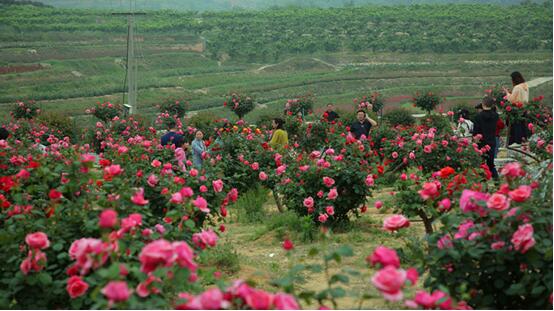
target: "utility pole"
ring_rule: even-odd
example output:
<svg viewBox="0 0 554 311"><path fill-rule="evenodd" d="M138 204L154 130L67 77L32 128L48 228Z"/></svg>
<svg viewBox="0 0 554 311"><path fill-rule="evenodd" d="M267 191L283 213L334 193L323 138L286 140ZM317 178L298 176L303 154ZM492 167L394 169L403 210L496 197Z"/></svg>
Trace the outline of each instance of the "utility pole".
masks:
<svg viewBox="0 0 554 311"><path fill-rule="evenodd" d="M146 13L140 12L134 12L131 7L131 12L116 13L112 13L112 15L121 16L127 16L128 24L127 54L126 78L128 89L127 103L127 107L129 110L129 114L133 114L138 111L137 102L137 63L134 54L134 21L135 15L146 15Z"/></svg>

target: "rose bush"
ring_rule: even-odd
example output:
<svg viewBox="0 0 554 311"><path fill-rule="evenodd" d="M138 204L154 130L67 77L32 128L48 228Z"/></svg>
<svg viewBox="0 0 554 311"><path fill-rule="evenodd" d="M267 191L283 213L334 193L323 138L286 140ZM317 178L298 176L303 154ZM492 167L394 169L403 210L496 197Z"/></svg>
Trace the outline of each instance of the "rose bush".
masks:
<svg viewBox="0 0 554 311"><path fill-rule="evenodd" d="M255 101L251 96L243 95L233 92L226 99L223 105L231 110L237 115L240 120L247 114L254 109L255 105Z"/></svg>
<svg viewBox="0 0 554 311"><path fill-rule="evenodd" d="M551 308L552 278L552 192L552 172L551 168L538 178L532 178L519 163L509 163L500 172L504 181L496 191L483 189L463 190L457 203L452 205L453 212L442 215L438 220L442 224L436 232L429 236L429 253L421 263L430 273L424 284L435 289L440 284L448 288L453 297L466 299L470 306L481 308L514 309L519 308ZM440 196L430 200L439 205Z"/></svg>
<svg viewBox="0 0 554 311"><path fill-rule="evenodd" d="M113 104L109 102L102 103L98 102L95 107L86 110L86 112L92 114L103 122L107 122L112 120L116 117L120 117L122 112L121 106L117 104Z"/></svg>
<svg viewBox="0 0 554 311"><path fill-rule="evenodd" d="M427 92L419 93L416 93L415 97L413 98L414 104L417 107L425 111L429 114L441 103L442 99L437 95L430 91Z"/></svg>
<svg viewBox="0 0 554 311"><path fill-rule="evenodd" d="M10 113L10 115L16 119L31 119L38 115L40 111L40 110L37 106L34 101L31 101L27 102L17 102L13 107Z"/></svg>

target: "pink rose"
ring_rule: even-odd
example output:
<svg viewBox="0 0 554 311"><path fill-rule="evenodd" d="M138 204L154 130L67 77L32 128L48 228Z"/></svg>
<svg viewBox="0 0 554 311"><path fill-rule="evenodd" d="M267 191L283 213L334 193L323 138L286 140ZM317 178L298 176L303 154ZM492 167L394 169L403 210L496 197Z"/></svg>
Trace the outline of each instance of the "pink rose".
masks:
<svg viewBox="0 0 554 311"><path fill-rule="evenodd" d="M435 304L435 300L432 295L424 291L417 291L414 297L414 300L416 304L424 308L425 309L430 309L434 308Z"/></svg>
<svg viewBox="0 0 554 311"><path fill-rule="evenodd" d="M476 204L477 202L482 201L487 201L489 196L488 194L469 190L465 189L462 193L460 200L460 206L461 210L465 213L474 211L484 216L486 213L482 207Z"/></svg>
<svg viewBox="0 0 554 311"><path fill-rule="evenodd" d="M268 179L268 175L264 172L260 172L259 175L259 179L262 181L264 181Z"/></svg>
<svg viewBox="0 0 554 311"><path fill-rule="evenodd" d="M132 196L131 201L135 204L141 206L147 205L150 202L144 198L144 190L143 188L139 188L139 190Z"/></svg>
<svg viewBox="0 0 554 311"><path fill-rule="evenodd" d="M533 236L534 232L533 226L530 224L525 224L519 226L517 231L514 232L511 241L516 251L520 251L523 254L527 252L531 248L535 245L535 240Z"/></svg>
<svg viewBox="0 0 554 311"><path fill-rule="evenodd" d="M143 247L139 255L139 260L141 263L141 271L145 273L149 273L156 270L160 266L169 267L173 262L173 249L172 244L167 241L163 239L161 239L152 242Z"/></svg>
<svg viewBox="0 0 554 311"><path fill-rule="evenodd" d="M396 268L400 268L400 261L398 256L395 250L388 248L384 246L378 246L370 256L366 260L374 267L378 262L382 267L391 266Z"/></svg>
<svg viewBox="0 0 554 311"><path fill-rule="evenodd" d="M233 188L228 192L227 197L231 202L236 202L238 198L238 190L235 188Z"/></svg>
<svg viewBox="0 0 554 311"><path fill-rule="evenodd" d="M188 269L192 272L196 271L198 265L194 261L194 253L191 247L185 242L181 241L182 242L173 242L172 245L175 256L175 262L180 266Z"/></svg>
<svg viewBox="0 0 554 311"><path fill-rule="evenodd" d="M154 187L158 184L159 180L157 176L155 174L151 174L147 179L147 183L150 187Z"/></svg>
<svg viewBox="0 0 554 311"><path fill-rule="evenodd" d="M294 296L288 294L282 293L278 293L274 295L273 300L273 304L276 310L299 310L300 308Z"/></svg>
<svg viewBox="0 0 554 311"><path fill-rule="evenodd" d="M230 303L226 300L225 301L224 295L219 288L212 288L207 290L198 296L193 299L188 305L188 309L205 310L216 310L225 309L229 307Z"/></svg>
<svg viewBox="0 0 554 311"><path fill-rule="evenodd" d="M161 234L164 234L166 229L165 228L164 226L160 224L156 224L155 227L157 232Z"/></svg>
<svg viewBox="0 0 554 311"><path fill-rule="evenodd" d="M217 235L213 230L209 229L208 231L204 230L200 233L194 233L192 239L193 243L202 249L204 249L208 246L213 247L215 247L218 239Z"/></svg>
<svg viewBox="0 0 554 311"><path fill-rule="evenodd" d="M259 164L258 162L254 162L253 164L252 162L251 168L254 170L258 170L259 168Z"/></svg>
<svg viewBox="0 0 554 311"><path fill-rule="evenodd" d="M415 285L417 283L419 276L417 269L413 268L408 268L410 269L406 270L406 277L411 283L411 285Z"/></svg>
<svg viewBox="0 0 554 311"><path fill-rule="evenodd" d="M280 175L284 173L286 170L287 166L285 165L280 165L276 170L276 175Z"/></svg>
<svg viewBox="0 0 554 311"><path fill-rule="evenodd" d="M208 189L205 185L201 185L199 188L199 191L202 193L204 193L208 191Z"/></svg>
<svg viewBox="0 0 554 311"><path fill-rule="evenodd" d="M501 194L495 193L487 200L487 207L498 211L502 211L508 209L510 206L510 201L505 195Z"/></svg>
<svg viewBox="0 0 554 311"><path fill-rule="evenodd" d="M326 213L331 216L334 215L334 207L332 206L327 206L326 209Z"/></svg>
<svg viewBox="0 0 554 311"><path fill-rule="evenodd" d="M394 266L389 265L379 271L373 276L371 280L373 285L381 292L386 300L393 301L400 301L403 296L402 289L405 283L406 279L406 273L404 270L395 268Z"/></svg>
<svg viewBox="0 0 554 311"><path fill-rule="evenodd" d="M319 214L318 219L319 222L324 223L327 221L328 217L328 215L326 214Z"/></svg>
<svg viewBox="0 0 554 311"><path fill-rule="evenodd" d="M329 177L323 177L323 183L328 187L330 187L335 184L335 180Z"/></svg>
<svg viewBox="0 0 554 311"><path fill-rule="evenodd" d="M122 173L123 171L120 165L111 165L104 168L104 173L107 175L112 176L116 176Z"/></svg>
<svg viewBox="0 0 554 311"><path fill-rule="evenodd" d="M388 231L396 231L399 229L409 227L410 223L408 219L402 215L393 215L384 219L383 226L384 229Z"/></svg>
<svg viewBox="0 0 554 311"><path fill-rule="evenodd" d="M496 250L501 249L505 246L505 242L503 241L498 241L491 244L491 249Z"/></svg>
<svg viewBox="0 0 554 311"><path fill-rule="evenodd" d="M179 192L172 194L171 197L170 202L175 204L179 204L183 202L183 197L181 193Z"/></svg>
<svg viewBox="0 0 554 311"><path fill-rule="evenodd" d="M86 293L89 287L87 283L82 280L80 276L73 276L68 279L66 289L69 295L72 299L74 299L81 296Z"/></svg>
<svg viewBox="0 0 554 311"><path fill-rule="evenodd" d="M314 205L314 200L311 196L306 198L305 198L303 202L303 205L307 208L312 208Z"/></svg>
<svg viewBox="0 0 554 311"><path fill-rule="evenodd" d="M379 200L375 202L374 205L376 209L380 209L383 205L383 202Z"/></svg>
<svg viewBox="0 0 554 311"><path fill-rule="evenodd" d="M151 162L151 166L156 168L161 166L162 163L158 160L156 159Z"/></svg>
<svg viewBox="0 0 554 311"><path fill-rule="evenodd" d="M437 241L437 248L441 249L450 248L453 246L451 238L449 235L445 235Z"/></svg>
<svg viewBox="0 0 554 311"><path fill-rule="evenodd" d="M423 189L418 191L420 197L424 200L432 199L438 196L439 195L440 183L438 182L425 182L423 185Z"/></svg>
<svg viewBox="0 0 554 311"><path fill-rule="evenodd" d="M392 155L393 160L394 159L398 158L398 152L394 151L396 152L392 152L391 157Z"/></svg>
<svg viewBox="0 0 554 311"><path fill-rule="evenodd" d="M524 170L522 168L520 163L518 162L511 162L513 163L508 163L504 165L500 173L502 175L509 177L513 177L524 176L525 174Z"/></svg>
<svg viewBox="0 0 554 311"><path fill-rule="evenodd" d="M273 296L271 294L261 290L252 289L247 295L245 298L246 304L255 310L266 310L270 309L273 300Z"/></svg>
<svg viewBox="0 0 554 311"><path fill-rule="evenodd" d="M445 198L439 202L439 211L446 211L450 210L451 206L451 200L449 198Z"/></svg>
<svg viewBox="0 0 554 311"><path fill-rule="evenodd" d="M329 192L327 196L328 199L331 200L335 200L338 196L338 192L336 188L332 188Z"/></svg>
<svg viewBox="0 0 554 311"><path fill-rule="evenodd" d="M159 283L161 283L161 279L151 274L150 274L147 279L143 282L139 283L139 284L136 289L137 295L143 298L147 297L152 293L156 293L156 294L160 292L160 290L152 285L154 282Z"/></svg>
<svg viewBox="0 0 554 311"><path fill-rule="evenodd" d="M122 302L127 301L131 294L131 293L125 281L110 281L101 291L111 303L116 302Z"/></svg>
<svg viewBox="0 0 554 311"><path fill-rule="evenodd" d="M48 237L45 233L41 232L34 232L36 233L27 234L25 240L26 243L30 248L35 249L45 249L49 247L50 245L50 240L49 242Z"/></svg>
<svg viewBox="0 0 554 311"><path fill-rule="evenodd" d="M112 209L107 209L101 212L99 219L99 226L102 228L113 228L117 223L118 219L118 215L116 211Z"/></svg>
<svg viewBox="0 0 554 311"><path fill-rule="evenodd" d="M531 195L532 191L531 187L527 185L521 185L516 189L512 191L509 192L509 195L512 200L516 202L523 202L527 200Z"/></svg>
<svg viewBox="0 0 554 311"><path fill-rule="evenodd" d="M368 187L373 186L374 184L374 180L372 175L367 175L365 182Z"/></svg>
<svg viewBox="0 0 554 311"><path fill-rule="evenodd" d="M458 230L458 231L454 236L455 239L462 239L467 237L469 229L470 229L474 227L474 222L471 220L467 220L465 221L459 225Z"/></svg>
<svg viewBox="0 0 554 311"><path fill-rule="evenodd" d="M220 179L217 180L213 181L212 184L214 191L218 193L223 191L223 181Z"/></svg>
<svg viewBox="0 0 554 311"><path fill-rule="evenodd" d="M198 208L201 211L205 213L209 213L210 211L209 207L208 209L208 204L206 200L202 197L201 196L197 196L197 198L192 202L194 206Z"/></svg>
<svg viewBox="0 0 554 311"><path fill-rule="evenodd" d="M188 187L185 187L181 189L179 193L180 193L182 197L187 198L191 198L193 196L194 192L192 188Z"/></svg>

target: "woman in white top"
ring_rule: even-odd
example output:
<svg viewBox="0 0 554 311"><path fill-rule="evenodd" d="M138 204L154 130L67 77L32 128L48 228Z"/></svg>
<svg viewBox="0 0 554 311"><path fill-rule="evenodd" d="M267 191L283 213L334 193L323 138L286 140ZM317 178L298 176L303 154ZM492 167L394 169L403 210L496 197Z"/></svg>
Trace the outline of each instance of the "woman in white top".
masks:
<svg viewBox="0 0 554 311"><path fill-rule="evenodd" d="M459 118L458 125L456 130L456 134L461 137L471 137L472 135L473 128L474 124L473 123L469 118L469 111L466 109L461 109L458 113Z"/></svg>
<svg viewBox="0 0 554 311"><path fill-rule="evenodd" d="M509 102L514 103L519 102L525 105L529 102L529 89L527 84L521 73L516 71L511 74L512 81L513 85L513 90L511 93L507 88L503 88Z"/></svg>
<svg viewBox="0 0 554 311"><path fill-rule="evenodd" d="M503 88L509 102L514 103L522 103L524 107L529 101L529 88L523 77L521 73L516 71L511 74L513 89L511 93L507 88ZM527 126L525 121L512 122L507 118L507 122L510 128L510 134L508 140L508 145L514 144L522 144L529 136Z"/></svg>

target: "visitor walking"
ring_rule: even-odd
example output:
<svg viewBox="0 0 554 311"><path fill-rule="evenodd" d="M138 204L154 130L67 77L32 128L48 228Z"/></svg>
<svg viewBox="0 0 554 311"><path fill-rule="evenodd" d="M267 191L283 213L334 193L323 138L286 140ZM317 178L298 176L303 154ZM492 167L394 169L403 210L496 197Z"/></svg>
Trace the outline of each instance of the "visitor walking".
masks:
<svg viewBox="0 0 554 311"><path fill-rule="evenodd" d="M203 140L203 132L199 130L195 132L195 138L192 143L191 145L193 158L193 166L198 169L202 169L203 159L203 155L206 151L207 150Z"/></svg>
<svg viewBox="0 0 554 311"><path fill-rule="evenodd" d="M477 135L479 134L482 136L478 144L481 149L487 145L491 148L484 154L488 168L491 172L494 179L498 179L498 174L494 162L496 143L496 132L497 122L499 118L498 113L492 109L495 103L495 99L489 96L484 98L482 105L482 111L476 116L473 131L473 135Z"/></svg>
<svg viewBox="0 0 554 311"><path fill-rule="evenodd" d="M330 123L334 123L339 117L339 115L334 111L334 107L332 103L328 103L330 104L327 104L327 108L323 115L323 119L329 122Z"/></svg>
<svg viewBox="0 0 554 311"><path fill-rule="evenodd" d="M515 71L511 75L512 82L513 88L511 92L508 88L503 88L506 95L506 99L512 104L519 103L523 104L523 107L528 104L529 100L529 88L525 80L520 72ZM508 119L507 117L506 122L509 127L508 145L515 144L522 144L528 137L528 130L524 120L519 120L514 122Z"/></svg>
<svg viewBox="0 0 554 311"><path fill-rule="evenodd" d="M6 128L2 127L0 127L0 140L7 140L9 136L9 132Z"/></svg>
<svg viewBox="0 0 554 311"><path fill-rule="evenodd" d="M283 128L284 123L283 119L279 118L274 118L272 122L273 129L274 129L271 140L270 140L269 144L273 149L284 148L288 145L288 134Z"/></svg>
<svg viewBox="0 0 554 311"><path fill-rule="evenodd" d="M469 118L469 111L466 109L461 109L458 113L459 118L456 133L459 137L471 137L473 132L474 124Z"/></svg>
<svg viewBox="0 0 554 311"><path fill-rule="evenodd" d="M354 138L359 139L363 136L367 138L372 127L377 126L377 122L372 119L368 116L364 110L357 110L357 120L352 123L350 127L350 131L354 137Z"/></svg>
<svg viewBox="0 0 554 311"><path fill-rule="evenodd" d="M170 145L175 145L175 149L176 148L182 147L184 142L184 138L182 134L177 133L176 125L176 121L174 119L170 119L166 121L167 123L168 132L161 137L161 145L164 146Z"/></svg>

